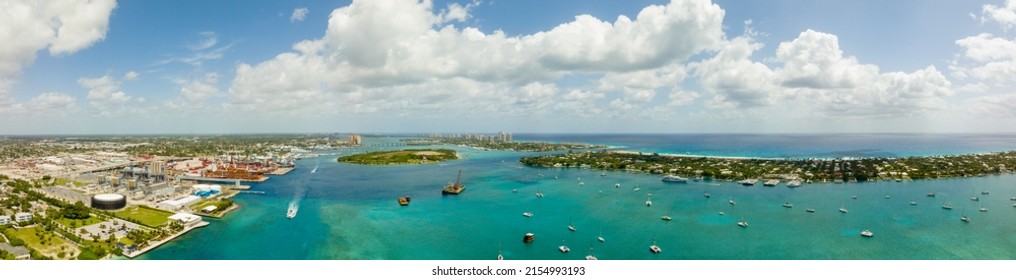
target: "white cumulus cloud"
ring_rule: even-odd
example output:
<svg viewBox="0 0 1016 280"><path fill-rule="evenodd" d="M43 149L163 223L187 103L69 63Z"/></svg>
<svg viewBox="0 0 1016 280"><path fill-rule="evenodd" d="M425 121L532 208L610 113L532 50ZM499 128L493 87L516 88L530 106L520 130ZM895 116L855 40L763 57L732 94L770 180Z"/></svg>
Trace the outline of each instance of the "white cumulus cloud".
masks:
<svg viewBox="0 0 1016 280"><path fill-rule="evenodd" d="M982 13L981 22L994 21L998 23L1006 30L1016 25L1016 1L1012 0L1006 0L1005 6L998 6L987 4L982 6Z"/></svg>
<svg viewBox="0 0 1016 280"><path fill-rule="evenodd" d="M36 51L46 49L52 55L66 55L76 52L104 39L108 28L109 17L117 2L112 0L77 1L73 0L33 1L6 0L0 2L0 55L0 112L14 103L8 92L15 82L22 68L34 63Z"/></svg>

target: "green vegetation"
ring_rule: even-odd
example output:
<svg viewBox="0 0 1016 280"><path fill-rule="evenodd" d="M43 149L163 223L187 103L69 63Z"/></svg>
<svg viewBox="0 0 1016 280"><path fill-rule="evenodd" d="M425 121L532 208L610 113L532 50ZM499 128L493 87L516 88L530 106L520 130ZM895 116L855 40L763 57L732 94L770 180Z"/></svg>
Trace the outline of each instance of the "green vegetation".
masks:
<svg viewBox="0 0 1016 280"><path fill-rule="evenodd" d="M112 212L108 212L109 214L127 221L133 222L153 228L157 228L167 224L169 215L170 217L174 213L162 210L141 206L134 206L118 211Z"/></svg>
<svg viewBox="0 0 1016 280"><path fill-rule="evenodd" d="M754 159L664 156L656 154L628 153L599 151L593 152L573 153L520 158L520 162L529 166L548 167L580 167L613 170L623 170L661 174L667 173L696 178L727 180L737 180L751 178L768 179L789 179L798 178L812 182L820 181L843 182L862 182L872 180L904 180L980 176L994 174L1013 173L1012 167L1016 167L1016 152L926 157L841 159Z"/></svg>
<svg viewBox="0 0 1016 280"><path fill-rule="evenodd" d="M62 208L59 213L63 218L71 219L76 220L81 220L90 218L90 209L81 202L79 201L72 205Z"/></svg>
<svg viewBox="0 0 1016 280"><path fill-rule="evenodd" d="M206 214L216 215L229 208L235 203L230 199L206 199L202 201L191 206L192 211L196 213L202 211L200 210L208 206L216 206L216 209L211 212Z"/></svg>
<svg viewBox="0 0 1016 280"><path fill-rule="evenodd" d="M338 162L345 162L363 164L419 164L434 163L459 158L454 150L446 149L406 149L408 150L390 151L380 151L346 156L338 158Z"/></svg>
<svg viewBox="0 0 1016 280"><path fill-rule="evenodd" d="M74 246L68 243L54 233L37 227L28 227L30 228L8 229L4 230L4 234L10 238L13 246L15 238L22 242L31 249L36 250L42 255L49 257L55 256L67 250L76 251ZM32 259L37 259L34 255Z"/></svg>
<svg viewBox="0 0 1016 280"><path fill-rule="evenodd" d="M77 228L94 224L104 221L102 219L92 216L87 217L89 218L83 219L71 219L64 217L58 218L53 221L58 223L68 228Z"/></svg>

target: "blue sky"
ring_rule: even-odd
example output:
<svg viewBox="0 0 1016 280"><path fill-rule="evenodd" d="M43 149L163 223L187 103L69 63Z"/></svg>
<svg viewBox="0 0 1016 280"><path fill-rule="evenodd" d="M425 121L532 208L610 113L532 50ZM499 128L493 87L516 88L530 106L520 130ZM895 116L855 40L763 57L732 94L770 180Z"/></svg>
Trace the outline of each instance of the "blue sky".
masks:
<svg viewBox="0 0 1016 280"><path fill-rule="evenodd" d="M863 132L1016 132L1016 37L1016 1L835 1L412 1L49 1L0 0L0 40L13 43L0 46L0 134L335 132L445 132L478 131L627 133L766 132L788 133Z"/></svg>

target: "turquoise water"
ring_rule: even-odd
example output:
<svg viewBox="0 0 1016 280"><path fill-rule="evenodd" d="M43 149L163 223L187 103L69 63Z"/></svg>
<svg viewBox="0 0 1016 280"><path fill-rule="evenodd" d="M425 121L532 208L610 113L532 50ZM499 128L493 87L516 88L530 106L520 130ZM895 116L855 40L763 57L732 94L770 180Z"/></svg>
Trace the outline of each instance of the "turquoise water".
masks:
<svg viewBox="0 0 1016 280"><path fill-rule="evenodd" d="M945 180L851 184L808 184L796 189L777 187L744 187L731 182L693 182L686 184L666 184L655 175L608 172L602 177L599 170L529 168L516 163L525 153L476 150L456 147L466 158L441 164L406 166L365 166L335 163L335 155L299 160L295 171L252 186L266 195L239 195L236 199L242 208L139 258L143 259L450 259L483 260L497 257L499 245L506 259L582 259L590 250L602 259L1016 259L1016 210L1009 198L1016 195L1016 176L1007 175ZM467 188L460 196L441 196L441 187L453 179L460 168ZM297 218L285 219L287 204L301 191L305 192ZM409 207L399 207L395 197L410 194L414 199ZM520 240L526 232L536 233L536 241L526 245ZM664 253L652 255L647 248L655 241ZM859 231L872 229L875 238L860 237ZM751 226L746 228L737 227L736 222L743 217ZM556 249L565 244L573 250L565 255ZM644 206L648 193L652 193L653 207ZM970 224L959 221L963 213L971 217ZM942 210L942 203L952 203L954 210ZM841 205L850 211L845 215L836 211ZM662 214L672 216L673 221L661 221ZM534 218L522 217L524 211L532 211ZM927 192L937 192L937 198L925 197ZM569 222L578 229L574 232L567 230ZM541 199L534 195L538 190L546 195ZM781 207L788 200L795 208ZM736 205L728 205L727 199L736 199ZM974 195L981 197L979 202L969 200ZM602 233L606 243L595 240ZM806 213L805 208L814 208L816 213ZM349 154L348 150L328 151ZM317 173L309 171L320 164Z"/></svg>

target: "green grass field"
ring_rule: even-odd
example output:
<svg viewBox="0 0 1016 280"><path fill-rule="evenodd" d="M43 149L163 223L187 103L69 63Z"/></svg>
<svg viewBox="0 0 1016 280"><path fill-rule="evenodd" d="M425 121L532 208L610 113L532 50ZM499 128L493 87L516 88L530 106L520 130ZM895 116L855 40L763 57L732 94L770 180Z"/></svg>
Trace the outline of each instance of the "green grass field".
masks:
<svg viewBox="0 0 1016 280"><path fill-rule="evenodd" d="M165 211L141 207L134 206L115 212L115 215L119 217L135 219L145 226L154 227L164 226L168 221L169 216L173 215L173 213Z"/></svg>
<svg viewBox="0 0 1016 280"><path fill-rule="evenodd" d="M426 150L408 149L410 150L388 151L379 151L345 156L338 158L338 162L346 162L362 164L419 164L434 163L449 160L457 159L457 155L454 150L446 149L436 149Z"/></svg>
<svg viewBox="0 0 1016 280"><path fill-rule="evenodd" d="M61 250L68 253L65 257L72 255L77 255L79 251L76 246L67 242L63 239L54 233L50 233L44 234L42 239L36 235L37 227L31 227L29 228L10 229L5 230L5 234L11 235L24 241L28 247L30 247L42 254L56 259Z"/></svg>
<svg viewBox="0 0 1016 280"><path fill-rule="evenodd" d="M74 220L66 218L62 218L54 221L69 228L76 228L94 224L101 222L103 220L91 215L88 219L80 220ZM76 226L72 226L72 221L77 221Z"/></svg>

